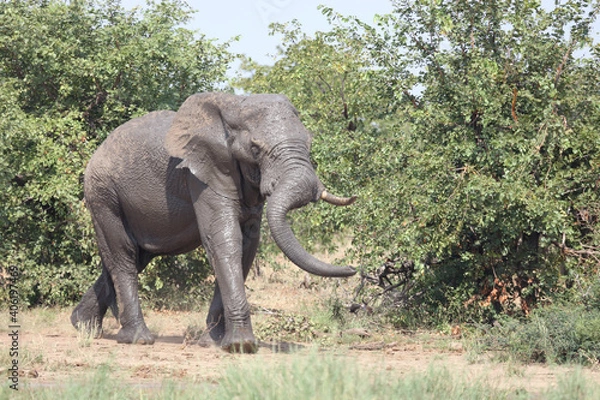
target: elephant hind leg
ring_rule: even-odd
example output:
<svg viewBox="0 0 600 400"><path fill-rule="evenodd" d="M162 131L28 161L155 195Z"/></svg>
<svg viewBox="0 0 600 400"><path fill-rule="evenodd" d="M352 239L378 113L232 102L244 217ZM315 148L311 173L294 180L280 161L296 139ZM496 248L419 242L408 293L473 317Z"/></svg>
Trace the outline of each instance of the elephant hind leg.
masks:
<svg viewBox="0 0 600 400"><path fill-rule="evenodd" d="M84 295L82 299L71 315L71 322L76 329L86 331L92 334L97 338L101 337L102 333L102 321L109 307L115 316L118 316L114 286L111 277L103 265L101 275L94 284Z"/></svg>
<svg viewBox="0 0 600 400"><path fill-rule="evenodd" d="M117 335L117 343L153 344L155 340L145 323L141 309L138 294L138 274L152 257L148 254L142 253L137 244L129 233L119 204L112 202L110 197L104 197L110 201L89 201L88 206L91 212L97 239L99 252L107 275L112 281L118 309L118 315L121 328Z"/></svg>

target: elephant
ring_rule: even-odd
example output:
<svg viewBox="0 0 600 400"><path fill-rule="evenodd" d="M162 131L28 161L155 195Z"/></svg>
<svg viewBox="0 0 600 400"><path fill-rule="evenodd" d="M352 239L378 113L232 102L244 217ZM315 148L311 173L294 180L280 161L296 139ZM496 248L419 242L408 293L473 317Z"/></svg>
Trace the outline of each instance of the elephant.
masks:
<svg viewBox="0 0 600 400"><path fill-rule="evenodd" d="M153 344L155 339L147 327L143 317L138 296L138 275L155 256L187 253L203 245L215 275L215 288L206 319L208 340L226 351L252 353L257 351L258 345L251 326L250 308L245 291L245 282L258 249L263 208L266 201L266 216L273 240L290 261L309 273L329 277L347 277L356 273L355 267L330 265L308 253L299 243L286 219L288 211L321 200L340 206L352 204L357 197L339 197L328 192L314 170L310 157L312 136L302 123L297 111L286 96L274 94L239 95L217 92L195 94L186 99L177 111L155 111L129 121L118 127L105 139L92 156L84 172L84 201L91 215L101 261L101 275L83 296L71 315L71 322L78 329L92 329L101 337L103 317L110 307L121 325L116 337L118 343Z"/></svg>

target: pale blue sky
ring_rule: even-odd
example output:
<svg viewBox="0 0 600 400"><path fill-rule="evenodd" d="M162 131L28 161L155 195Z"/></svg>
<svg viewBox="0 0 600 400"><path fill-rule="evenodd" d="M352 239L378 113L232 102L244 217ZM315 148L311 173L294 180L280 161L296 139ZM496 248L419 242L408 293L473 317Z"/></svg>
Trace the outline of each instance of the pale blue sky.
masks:
<svg viewBox="0 0 600 400"><path fill-rule="evenodd" d="M219 0L215 1L187 0L188 4L197 11L188 27L199 31L208 37L223 42L237 35L241 35L240 41L232 45L231 50L236 53L246 54L262 64L272 64L272 58L267 55L275 55L280 38L267 35L269 31L268 25L273 22L286 22L297 19L302 23L304 33L312 33L319 30L329 30L327 20L316 7L321 4L331 7L336 11L346 15L355 15L365 22L372 23L374 15L392 12L391 0ZM122 4L126 9L145 4L145 0L122 0Z"/></svg>
<svg viewBox="0 0 600 400"><path fill-rule="evenodd" d="M188 4L197 11L188 28L200 31L208 37L222 43L233 37L240 35L240 40L232 45L230 49L236 53L246 54L262 64L271 64L281 37L268 36L269 30L268 25L272 22L288 22L294 19L300 20L304 32L311 34L318 30L325 31L329 28L327 20L316 7L321 4L325 5L344 15L353 15L368 23L372 23L375 14L383 14L391 12L393 8L391 0L219 0L215 1L197 0L187 0ZM122 0L122 4L126 9L146 4L146 0ZM597 44L599 41L600 21L596 21L594 39ZM555 0L541 0L545 7L552 8Z"/></svg>

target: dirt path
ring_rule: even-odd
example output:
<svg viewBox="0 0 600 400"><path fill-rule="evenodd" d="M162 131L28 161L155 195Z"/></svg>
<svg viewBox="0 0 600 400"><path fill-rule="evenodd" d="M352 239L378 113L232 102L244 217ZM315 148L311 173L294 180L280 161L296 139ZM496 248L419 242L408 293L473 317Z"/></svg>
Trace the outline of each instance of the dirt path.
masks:
<svg viewBox="0 0 600 400"><path fill-rule="evenodd" d="M262 365L273 363L285 363L290 357L307 356L314 350L306 348L289 353L277 352L262 346L257 355L232 355L217 349L184 344L184 333L189 326L201 324L206 315L202 312L145 312L149 328L159 336L153 346L136 346L117 344L114 337L119 327L112 317L105 320L105 334L102 339L88 340L80 335L69 325L70 310L36 310L21 312L22 326L20 340L20 364L24 376L20 379L34 387L59 386L74 379L90 375L101 365L107 364L112 374L121 381L147 388L159 387L164 380L185 380L189 382L214 382L222 376L227 366L248 363ZM408 374L423 372L433 365L445 367L454 374L471 379L483 379L500 388L522 388L531 393L540 392L557 382L559 377L573 372L573 367L533 365L491 362L485 355L475 356L466 351L460 339L432 334L416 336L403 335L396 332L382 332L365 339L358 338L328 347L321 347L319 351L350 358L361 368L390 375L390 379ZM304 313L326 294L318 284L310 290L301 287L302 275L294 273L283 278L273 274L254 277L248 282L249 299L256 308L269 307ZM600 371L588 367L583 373L600 384ZM8 349L10 337L1 331L0 349ZM254 321L269 318L263 315L254 315ZM0 360L7 365L10 361L5 354ZM0 327L8 326L4 320Z"/></svg>
<svg viewBox="0 0 600 400"><path fill-rule="evenodd" d="M195 345L185 346L183 333L191 318L198 315L191 313L151 313L148 318L151 324L163 324L162 333L153 346L134 346L117 344L114 338L115 326L111 328L105 338L94 340L87 347L76 333L62 328L68 320L68 311L59 312L53 323L38 332L28 332L21 338L26 356L24 360L26 379L34 387L54 386L89 374L102 364L109 364L111 372L121 381L147 388L160 387L162 381L184 379L194 382L212 382L221 377L227 366L249 363L261 365L276 363L285 363L288 358L311 354L311 349L301 349L291 353L278 353L262 346L257 355L230 355L217 348L205 348ZM471 363L458 341L446 349L437 348L430 340L424 344L409 338L404 341L383 345L379 342L368 342L351 346L337 346L333 351L341 357L349 357L367 371L379 370L391 377L423 372L432 366L444 366L454 373L469 379L486 379L501 388L522 388L531 393L539 392L555 384L561 375L573 372L574 368L487 362ZM584 373L600 383L600 372L588 369Z"/></svg>

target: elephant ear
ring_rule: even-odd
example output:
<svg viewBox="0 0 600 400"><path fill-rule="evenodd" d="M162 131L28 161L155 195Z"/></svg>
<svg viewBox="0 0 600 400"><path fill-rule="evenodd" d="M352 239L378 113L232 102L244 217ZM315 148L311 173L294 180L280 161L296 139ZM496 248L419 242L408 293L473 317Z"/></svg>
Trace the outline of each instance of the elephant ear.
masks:
<svg viewBox="0 0 600 400"><path fill-rule="evenodd" d="M165 146L170 156L182 159L177 168L186 168L201 181L206 184L219 194L229 198L236 199L240 197L238 171L228 145L231 140L232 133L223 116L224 110L228 114L235 114L239 101L239 96L222 93L204 93L190 96L180 107L166 136Z"/></svg>

